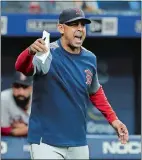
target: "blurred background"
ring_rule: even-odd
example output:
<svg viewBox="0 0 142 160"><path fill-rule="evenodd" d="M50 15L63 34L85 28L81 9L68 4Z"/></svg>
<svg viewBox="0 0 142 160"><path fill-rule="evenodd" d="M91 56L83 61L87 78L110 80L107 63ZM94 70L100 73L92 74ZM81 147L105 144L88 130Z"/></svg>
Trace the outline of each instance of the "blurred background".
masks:
<svg viewBox="0 0 142 160"><path fill-rule="evenodd" d="M42 36L42 31L47 30L51 35L50 41L52 42L59 38L59 34L56 28L59 14L63 9L70 7L76 7L80 8L85 12L86 16L92 20L91 24L87 26L87 37L83 45L85 47L93 52L97 56L99 80L103 86L109 101L119 117L128 128L130 135L130 142L125 146L121 145L118 141L114 130L107 122L99 111L92 106L88 106L87 117L87 136L90 149L90 158L95 159L130 159L140 159L141 148L140 147L141 123L141 53L141 33L142 29L141 14L141 1L126 1L122 0L118 1L78 1L76 0L65 2L51 0L42 2L34 1L1 1L1 79L1 91L11 87L13 76L15 70L14 66L17 56L26 48L38 38ZM1 147L2 159L11 158L20 158L29 159L29 147L26 140L26 137L2 136Z"/></svg>

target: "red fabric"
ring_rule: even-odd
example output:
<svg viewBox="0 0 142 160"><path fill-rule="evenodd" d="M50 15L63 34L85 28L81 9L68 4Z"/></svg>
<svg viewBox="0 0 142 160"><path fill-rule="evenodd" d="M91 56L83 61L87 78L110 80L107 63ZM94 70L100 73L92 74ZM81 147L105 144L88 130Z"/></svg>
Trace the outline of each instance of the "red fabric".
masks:
<svg viewBox="0 0 142 160"><path fill-rule="evenodd" d="M1 135L7 136L10 135L12 128L10 127L2 127L1 130Z"/></svg>
<svg viewBox="0 0 142 160"><path fill-rule="evenodd" d="M118 119L116 115L108 101L103 90L102 85L95 94L94 92L94 94L90 95L90 99L93 104L105 117L108 121L110 123L113 121Z"/></svg>
<svg viewBox="0 0 142 160"><path fill-rule="evenodd" d="M22 52L18 57L15 64L15 68L16 70L21 72L26 75L29 75L33 73L34 71L34 67L32 62L34 55L30 55L29 53L29 49L28 48Z"/></svg>

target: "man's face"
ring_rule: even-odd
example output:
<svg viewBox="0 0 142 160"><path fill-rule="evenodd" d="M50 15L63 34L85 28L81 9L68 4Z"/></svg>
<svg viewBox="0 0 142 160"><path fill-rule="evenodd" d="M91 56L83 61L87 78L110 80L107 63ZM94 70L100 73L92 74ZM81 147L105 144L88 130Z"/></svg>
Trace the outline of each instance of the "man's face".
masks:
<svg viewBox="0 0 142 160"><path fill-rule="evenodd" d="M16 83L14 83L12 87L13 91L13 94L16 98L17 99L21 101L23 101L27 99L29 97L30 97L32 90L32 86L28 86Z"/></svg>
<svg viewBox="0 0 142 160"><path fill-rule="evenodd" d="M70 22L66 24L60 24L62 25L62 29L61 32L63 35L67 44L72 46L73 47L77 48L81 47L86 36L86 29L85 22L80 20L78 20L76 21Z"/></svg>

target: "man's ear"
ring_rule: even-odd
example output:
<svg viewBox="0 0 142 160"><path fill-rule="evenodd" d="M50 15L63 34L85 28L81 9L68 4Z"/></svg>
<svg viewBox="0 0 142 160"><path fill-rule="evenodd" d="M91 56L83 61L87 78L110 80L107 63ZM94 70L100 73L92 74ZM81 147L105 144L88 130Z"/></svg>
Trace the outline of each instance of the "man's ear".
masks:
<svg viewBox="0 0 142 160"><path fill-rule="evenodd" d="M57 24L58 31L62 34L64 34L64 28L63 24Z"/></svg>

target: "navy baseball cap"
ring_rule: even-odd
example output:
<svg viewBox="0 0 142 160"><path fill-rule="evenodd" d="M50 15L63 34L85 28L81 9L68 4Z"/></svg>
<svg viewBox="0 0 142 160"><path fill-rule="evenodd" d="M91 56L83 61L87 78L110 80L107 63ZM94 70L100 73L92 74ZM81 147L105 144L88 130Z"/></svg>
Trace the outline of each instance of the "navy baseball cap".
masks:
<svg viewBox="0 0 142 160"><path fill-rule="evenodd" d="M33 77L31 76L25 76L23 73L16 71L16 74L15 72L13 83L15 83L27 86L31 86L33 83Z"/></svg>
<svg viewBox="0 0 142 160"><path fill-rule="evenodd" d="M59 16L59 22L60 24L64 24L70 22L72 22L78 20L83 20L86 24L90 24L91 22L91 20L90 20L86 18L85 19L85 14L84 13L81 9L77 8L71 8L63 10Z"/></svg>

